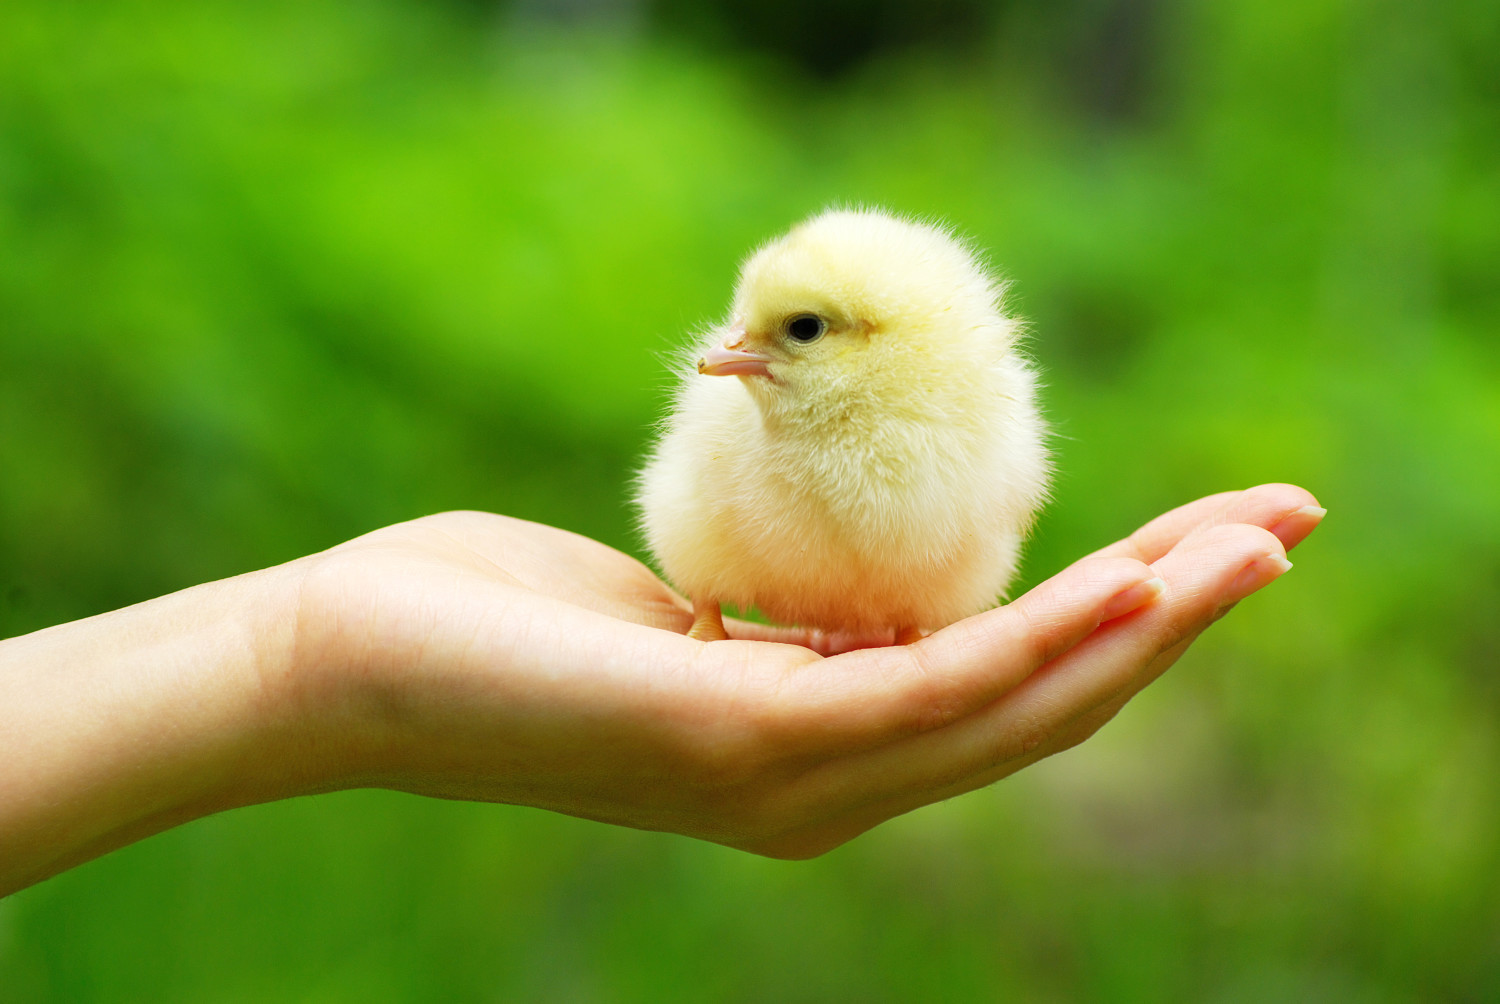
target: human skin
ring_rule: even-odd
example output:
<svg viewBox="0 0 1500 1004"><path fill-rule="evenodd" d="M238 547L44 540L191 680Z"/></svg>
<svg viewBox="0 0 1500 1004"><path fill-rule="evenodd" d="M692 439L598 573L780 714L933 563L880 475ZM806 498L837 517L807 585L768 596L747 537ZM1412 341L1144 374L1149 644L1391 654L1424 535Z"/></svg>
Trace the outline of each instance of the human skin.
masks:
<svg viewBox="0 0 1500 1004"><path fill-rule="evenodd" d="M692 607L638 561L596 542L555 528L484 513L449 513L388 527L313 556L0 643L0 896L168 827L233 807L340 789L382 787L441 797L530 805L621 825L676 832L771 856L797 858L821 854L895 815L980 787L1084 740L1175 661L1210 622L1290 567L1284 553L1312 532L1324 514L1310 494L1292 485L1270 485L1205 498L1165 514L1124 540L1083 558L1016 600L903 646L730 621L731 641L699 642L686 637Z"/></svg>

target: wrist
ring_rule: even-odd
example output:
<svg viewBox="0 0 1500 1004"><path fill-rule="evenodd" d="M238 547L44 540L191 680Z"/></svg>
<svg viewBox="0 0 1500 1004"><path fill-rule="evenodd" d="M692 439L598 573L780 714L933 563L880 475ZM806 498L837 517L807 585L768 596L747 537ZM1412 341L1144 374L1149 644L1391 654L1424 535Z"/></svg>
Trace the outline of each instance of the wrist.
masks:
<svg viewBox="0 0 1500 1004"><path fill-rule="evenodd" d="M0 895L140 838L213 812L299 793L309 774L296 742L307 726L285 688L295 635L296 568L283 566L197 587L117 611L0 642L0 703L7 728L0 732Z"/></svg>

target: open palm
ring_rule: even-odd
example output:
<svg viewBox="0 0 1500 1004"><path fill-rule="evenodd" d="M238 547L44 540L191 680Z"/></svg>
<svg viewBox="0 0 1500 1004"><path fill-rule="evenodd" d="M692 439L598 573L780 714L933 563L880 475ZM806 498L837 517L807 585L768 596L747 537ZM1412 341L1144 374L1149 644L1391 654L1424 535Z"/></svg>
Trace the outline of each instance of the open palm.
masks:
<svg viewBox="0 0 1500 1004"><path fill-rule="evenodd" d="M897 814L991 782L1088 737L1169 665L1222 610L1286 570L1284 552L1312 531L1322 514L1309 494L1292 486L1271 485L1199 500L1165 515L1124 540L1077 562L1009 605L963 620L909 646L866 647L872 639L829 639L803 631L730 622L730 641L704 643L685 638L692 608L644 565L598 542L550 527L483 513L449 513L390 527L305 560L296 659L290 679L332 751L321 787L382 786L439 796L526 804L643 828L670 830L780 857L818 854Z"/></svg>

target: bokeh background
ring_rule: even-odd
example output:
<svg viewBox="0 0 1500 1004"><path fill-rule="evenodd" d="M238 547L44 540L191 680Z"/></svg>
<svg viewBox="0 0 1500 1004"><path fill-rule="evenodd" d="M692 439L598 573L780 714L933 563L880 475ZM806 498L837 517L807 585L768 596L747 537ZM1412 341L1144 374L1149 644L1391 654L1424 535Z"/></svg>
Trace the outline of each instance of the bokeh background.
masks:
<svg viewBox="0 0 1500 1004"><path fill-rule="evenodd" d="M1062 474L1026 564L1031 582L1189 497L1275 479L1307 485L1332 511L1284 581L1246 603L1093 741L984 792L912 814L812 863L773 862L672 836L621 830L528 810L356 791L236 811L150 839L0 902L0 1001L886 1001L925 1000L1468 1001L1500 998L1500 9L1492 0L1070 0L798 3L794 0L305 0L78 3L9 0L0 6L0 637L301 555L387 523L448 508L485 508L558 524L640 554L624 497L668 382L659 357L725 308L736 262L754 244L831 202L875 203L948 220L990 250L1033 329Z"/></svg>

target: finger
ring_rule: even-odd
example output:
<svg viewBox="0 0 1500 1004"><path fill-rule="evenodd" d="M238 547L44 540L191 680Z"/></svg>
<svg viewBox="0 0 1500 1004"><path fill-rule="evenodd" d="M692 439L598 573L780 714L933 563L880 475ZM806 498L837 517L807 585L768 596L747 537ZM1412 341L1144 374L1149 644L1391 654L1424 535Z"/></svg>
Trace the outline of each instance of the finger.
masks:
<svg viewBox="0 0 1500 1004"><path fill-rule="evenodd" d="M1158 655L1146 669L1135 678L1134 682L1093 709L1086 712L1056 732L1031 753L1015 761L1004 773L983 781L986 784L1044 758L1073 747L1088 739L1116 715L1137 694L1171 667L1201 634L1201 630L1192 633Z"/></svg>
<svg viewBox="0 0 1500 1004"><path fill-rule="evenodd" d="M1212 526L1241 523L1262 527L1272 531L1287 550L1297 545L1315 528L1325 512L1311 494L1297 486L1285 484L1266 484L1243 491L1211 495L1173 510L1151 521L1125 539L1100 550L1095 554L1131 557L1149 563L1155 562L1194 530Z"/></svg>
<svg viewBox="0 0 1500 1004"><path fill-rule="evenodd" d="M1083 716L1066 740L1054 745L1052 753L1075 745L1092 735L1153 680L1166 672L1208 626L1223 617L1243 599L1281 576L1292 567L1274 545L1259 534L1251 533L1247 540L1258 538L1268 544L1265 554L1242 569L1220 597L1207 623L1195 627L1192 633L1165 651L1145 673L1137 675L1133 683L1111 698L1101 707ZM1213 545L1227 533L1239 535L1243 531L1225 530L1210 525L1190 533L1182 546ZM1168 573L1172 572L1172 561L1158 561L1158 567ZM1315 518L1306 529L1297 539L1307 536L1318 524ZM1194 561L1190 554L1172 555L1177 561ZM1300 510L1290 518L1298 522L1302 515Z"/></svg>
<svg viewBox="0 0 1500 1004"><path fill-rule="evenodd" d="M1093 558L1080 561L1010 604L955 623L914 644L848 652L788 673L765 710L765 742L777 748L816 751L821 757L887 743L895 738L939 727L988 704L1051 659L1089 635L1102 622L1152 600L1162 586L1148 565L1126 558Z"/></svg>
<svg viewBox="0 0 1500 1004"><path fill-rule="evenodd" d="M1018 687L1011 703L1021 722L1035 721L1038 733L1063 723L1070 712L1074 718L1116 696L1135 692L1156 677L1149 675L1157 655L1202 631L1215 619L1220 610L1270 583L1291 567L1279 539L1263 528L1246 524L1208 526L1189 535L1182 544L1152 565L1169 586L1158 603L1117 624L1107 625L1070 654L1075 658L1061 659ZM1043 714L1050 707L1058 713ZM1028 700L1037 704L1028 710Z"/></svg>
<svg viewBox="0 0 1500 1004"><path fill-rule="evenodd" d="M949 799L992 784L1046 757L1070 748L1089 738L1123 708L1128 699L1118 699L1086 714L1028 754L1006 761L985 772L968 776L945 788L918 792L903 792L837 812L773 836L736 845L753 852L781 858L804 858L823 853L890 819L926 805ZM1158 656L1159 666L1153 667L1152 676L1161 675L1187 648L1193 639L1189 637Z"/></svg>
<svg viewBox="0 0 1500 1004"><path fill-rule="evenodd" d="M1044 667L1026 677L987 708L942 728L858 753L808 773L793 796L833 805L882 806L893 813L983 785L1016 769L1087 714L1148 684L1177 657L1160 658L1204 629L1221 606L1269 582L1284 570L1285 561L1279 541L1265 529L1244 525L1210 527L1192 535L1155 566L1167 588L1155 602L1103 627ZM1254 569L1247 579L1240 573Z"/></svg>

